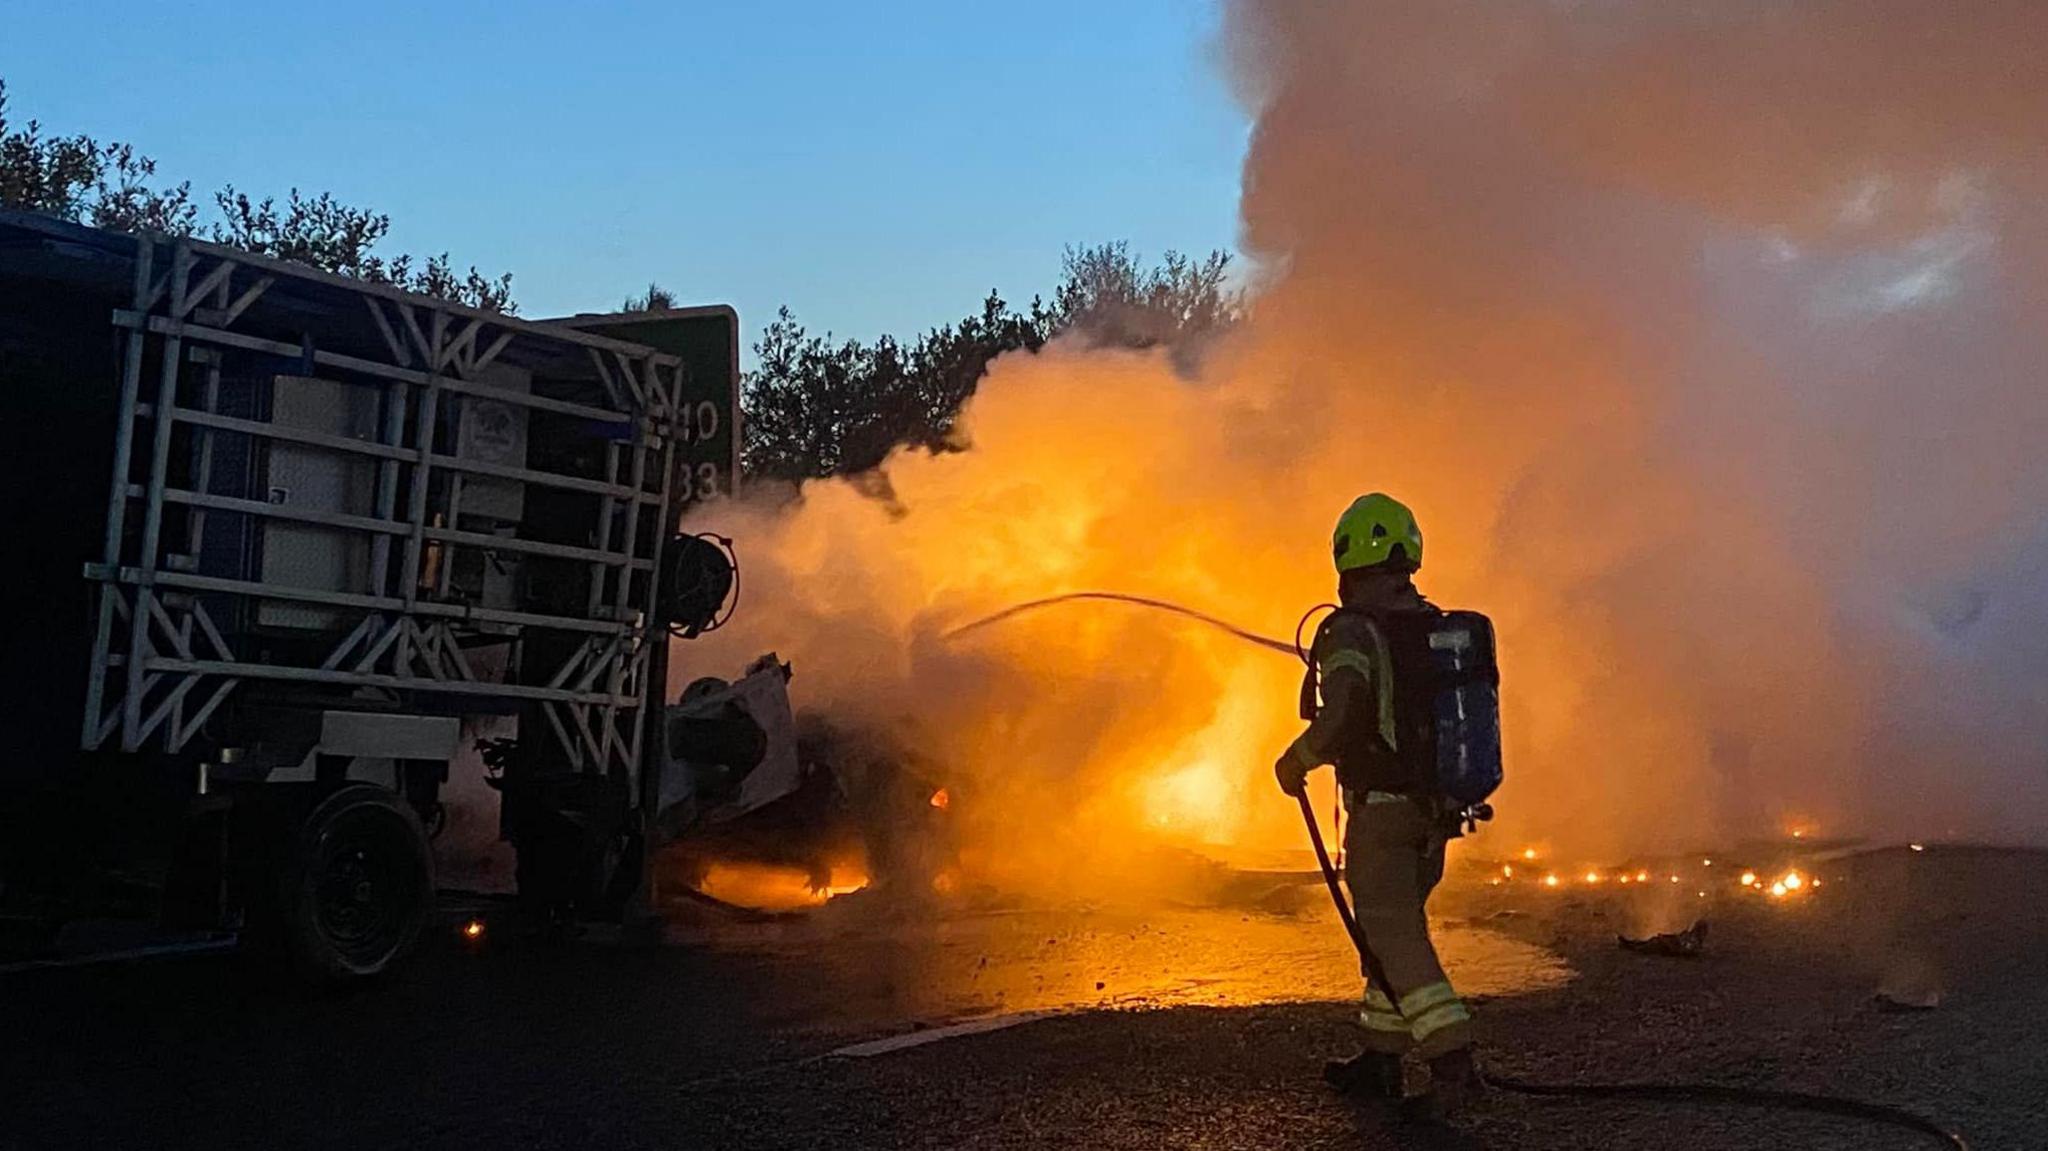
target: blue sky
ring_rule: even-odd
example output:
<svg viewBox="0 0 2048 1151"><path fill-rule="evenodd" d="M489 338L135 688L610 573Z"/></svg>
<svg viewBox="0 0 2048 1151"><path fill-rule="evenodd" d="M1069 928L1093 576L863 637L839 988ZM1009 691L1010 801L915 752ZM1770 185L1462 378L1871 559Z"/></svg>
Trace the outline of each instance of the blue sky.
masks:
<svg viewBox="0 0 2048 1151"><path fill-rule="evenodd" d="M750 334L784 302L813 328L860 336L913 330L964 315L991 286L1016 300L1052 286L1064 243L1126 238L1145 253L1230 247L1235 237L1237 180L1247 127L1213 61L1214 5L1194 0L1104 0L1003 5L962 0L892 0L886 3L399 4L66 3L8 0L0 63L15 118L132 142L159 160L163 173L207 192L228 181L248 191L326 190L394 217L390 250L450 251L458 264L512 272L524 315L607 309L654 277L689 301L735 303Z"/></svg>

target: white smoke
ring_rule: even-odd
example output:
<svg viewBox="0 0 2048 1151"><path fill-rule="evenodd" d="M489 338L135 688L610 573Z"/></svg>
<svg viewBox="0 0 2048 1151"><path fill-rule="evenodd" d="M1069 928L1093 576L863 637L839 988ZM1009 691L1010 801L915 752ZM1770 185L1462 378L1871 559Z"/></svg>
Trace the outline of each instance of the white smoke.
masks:
<svg viewBox="0 0 2048 1151"><path fill-rule="evenodd" d="M1502 635L1510 776L1499 834L1592 851L1723 839L1804 820L1836 833L2039 837L2048 718L2047 462L2048 88L2032 81L2048 39L2048 6L2025 3L1652 3L1474 0L1380 3L1243 0L1226 6L1223 34L1234 82L1256 124L1244 173L1242 241L1262 272L1250 319L1186 380L1165 357L1061 347L998 361L963 419L970 451L891 457L889 506L840 481L807 485L798 504L727 507L714 515L749 562L750 599L730 633L678 655L701 668L773 648L796 660L798 704L900 728L955 765L999 812L983 843L1065 877L1090 873L1134 828L1179 828L1185 808L1202 837L1280 844L1299 834L1266 769L1294 729L1291 668L1229 641L1111 613L1037 618L964 646L939 639L947 626L1024 599L1093 587L1163 596L1273 634L1330 591L1325 545L1332 517L1360 490L1390 490L1417 507L1430 543L1424 586L1439 601L1493 613Z"/></svg>

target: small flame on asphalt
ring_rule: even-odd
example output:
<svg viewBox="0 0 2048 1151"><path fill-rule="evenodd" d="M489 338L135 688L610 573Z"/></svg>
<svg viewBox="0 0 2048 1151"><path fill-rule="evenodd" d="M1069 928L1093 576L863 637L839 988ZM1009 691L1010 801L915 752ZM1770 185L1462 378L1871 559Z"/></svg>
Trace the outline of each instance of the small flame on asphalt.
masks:
<svg viewBox="0 0 2048 1151"><path fill-rule="evenodd" d="M1563 874L1552 870L1525 876L1518 882L1539 882L1543 887L1553 889L1579 884L1597 886L1612 882L1621 886L1651 884L1656 876L1648 868L1627 870L1594 866ZM1803 895L1822 886L1819 878L1795 868L1789 868L1773 876L1763 877L1753 870L1729 871L1741 888L1779 900ZM1690 874L1683 869L1660 873L1669 885L1696 887L1695 898L1710 899L1716 886L1711 873ZM1487 885L1495 887L1513 887L1518 881L1514 864L1500 863L1497 874L1487 875ZM1698 858L1700 868L1713 868L1717 860L1710 856ZM1537 849L1528 847L1522 854L1533 855Z"/></svg>

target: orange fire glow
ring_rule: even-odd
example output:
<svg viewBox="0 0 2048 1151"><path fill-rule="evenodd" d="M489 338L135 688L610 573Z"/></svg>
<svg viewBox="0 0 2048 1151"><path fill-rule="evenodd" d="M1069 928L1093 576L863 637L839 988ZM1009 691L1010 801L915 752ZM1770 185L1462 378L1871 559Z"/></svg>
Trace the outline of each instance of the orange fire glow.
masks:
<svg viewBox="0 0 2048 1151"><path fill-rule="evenodd" d="M814 876L802 869L789 866L746 862L718 861L707 866L697 886L703 893L726 903L762 910L794 910L821 905L834 897L858 891L867 886L868 878L863 869L851 864L835 864L823 885L815 885Z"/></svg>
<svg viewBox="0 0 2048 1151"><path fill-rule="evenodd" d="M1154 828L1199 842L1230 842L1237 819L1234 801L1239 786L1223 763L1206 759L1195 764L1140 777L1138 804L1147 811Z"/></svg>
<svg viewBox="0 0 2048 1151"><path fill-rule="evenodd" d="M937 809L944 810L950 806L950 796L948 790L942 787L933 792L929 800L930 806Z"/></svg>

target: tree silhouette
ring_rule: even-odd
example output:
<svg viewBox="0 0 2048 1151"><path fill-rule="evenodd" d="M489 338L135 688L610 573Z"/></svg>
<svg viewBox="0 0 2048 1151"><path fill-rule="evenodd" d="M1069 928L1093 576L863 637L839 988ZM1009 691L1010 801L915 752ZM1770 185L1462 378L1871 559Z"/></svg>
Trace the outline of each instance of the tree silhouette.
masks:
<svg viewBox="0 0 2048 1151"><path fill-rule="evenodd" d="M1084 248L1068 247L1064 252L1062 281L1054 295L1053 309L1062 328L1072 329L1096 344L1137 348L1165 345L1181 348L1199 344L1237 321L1242 309L1241 295L1229 284L1230 254L1215 250L1199 263L1176 251L1166 250L1157 266L1146 267L1123 240Z"/></svg>
<svg viewBox="0 0 2048 1151"><path fill-rule="evenodd" d="M471 267L465 277L455 273L445 252L416 267L409 254L386 258L373 251L390 229L389 216L339 202L326 192L309 199L293 188L282 208L270 197L257 202L229 185L215 196L221 218L210 226L212 240L266 256L450 300L476 308L512 314L518 309L511 298L509 273L490 280Z"/></svg>
<svg viewBox="0 0 2048 1151"><path fill-rule="evenodd" d="M625 312L647 312L669 310L678 307L678 298L671 292L655 282L650 282L645 292L637 296L629 296L622 303L621 310Z"/></svg>
<svg viewBox="0 0 2048 1151"><path fill-rule="evenodd" d="M870 472L899 444L941 451L961 448L954 423L994 357L1015 350L1034 351L1063 333L1096 345L1136 348L1164 346L1183 363L1197 356L1206 342L1238 320L1243 302L1228 280L1229 254L1215 251L1198 263L1172 251L1150 268L1122 242L1065 250L1062 279L1049 306L1035 297L1027 311L1018 312L992 291L975 314L924 333L907 345L888 335L870 343L813 335L784 306L755 343L757 366L743 378L744 466L751 477L790 480Z"/></svg>

